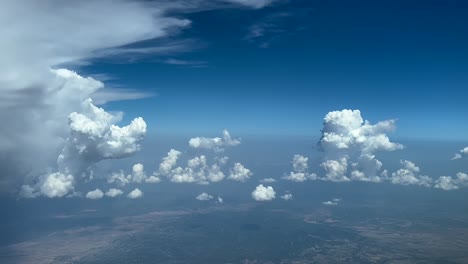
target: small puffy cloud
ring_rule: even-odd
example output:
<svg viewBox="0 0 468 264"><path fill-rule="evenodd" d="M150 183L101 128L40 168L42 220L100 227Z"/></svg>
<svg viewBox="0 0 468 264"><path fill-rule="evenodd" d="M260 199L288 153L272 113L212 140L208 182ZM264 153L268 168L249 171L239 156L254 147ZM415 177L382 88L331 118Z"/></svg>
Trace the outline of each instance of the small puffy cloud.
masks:
<svg viewBox="0 0 468 264"><path fill-rule="evenodd" d="M342 158L339 160L327 160L321 163L321 167L325 170L326 174L324 178L321 179L326 180L336 182L343 182L350 181L350 180L346 175L348 164L348 162L346 158Z"/></svg>
<svg viewBox="0 0 468 264"><path fill-rule="evenodd" d="M132 182L139 183L144 182L146 179L146 175L144 171L144 167L143 164L139 163L133 165L131 178Z"/></svg>
<svg viewBox="0 0 468 264"><path fill-rule="evenodd" d="M292 181L297 182L303 182L310 179L310 180L314 180L317 179L317 175L315 173L309 174L305 172L290 172L290 174L286 176L283 177L283 179Z"/></svg>
<svg viewBox="0 0 468 264"><path fill-rule="evenodd" d="M313 173L309 174L308 171L308 158L301 155L296 155L293 156L292 164L293 170L294 171L291 171L289 175L284 176L283 179L292 181L297 182L303 182L309 179L313 180L317 179L317 175Z"/></svg>
<svg viewBox="0 0 468 264"><path fill-rule="evenodd" d="M224 129L222 133L223 133L223 137L208 138L204 137L199 137L191 138L189 141L189 146L196 149L207 149L217 151L223 151L225 147L236 146L240 144L241 143L240 139L232 139L228 131L229 130Z"/></svg>
<svg viewBox="0 0 468 264"><path fill-rule="evenodd" d="M432 180L430 177L419 174L420 168L410 161L406 160L399 161L403 166L403 168L398 170L392 174L390 178L390 182L394 184L409 185L418 185L426 187L430 187Z"/></svg>
<svg viewBox="0 0 468 264"><path fill-rule="evenodd" d="M202 193L197 196L196 195L196 199L202 201L206 201L210 200L214 198L213 196L208 194L209 193L204 192Z"/></svg>
<svg viewBox="0 0 468 264"><path fill-rule="evenodd" d="M109 189L105 194L106 196L111 197L115 197L119 196L123 194L123 191L119 189L113 188Z"/></svg>
<svg viewBox="0 0 468 264"><path fill-rule="evenodd" d="M158 177L153 175L145 179L145 182L148 183L158 183L162 180Z"/></svg>
<svg viewBox="0 0 468 264"><path fill-rule="evenodd" d="M224 179L225 175L221 168L227 163L228 157L214 157L215 163L209 165L208 162L207 157L203 155L187 160L187 167L178 167L165 172L166 173L161 175L167 177L171 181L177 183L192 183L207 184L211 182L218 182Z"/></svg>
<svg viewBox="0 0 468 264"><path fill-rule="evenodd" d="M282 199L287 201L292 199L293 197L291 193L287 193L279 197Z"/></svg>
<svg viewBox="0 0 468 264"><path fill-rule="evenodd" d="M74 179L73 175L69 175L63 174L59 172L49 174L40 176L39 182L32 186L28 185L23 185L20 192L20 196L27 198L34 198L40 196L45 196L49 198L53 198L62 197L67 195L71 193L74 189Z"/></svg>
<svg viewBox="0 0 468 264"><path fill-rule="evenodd" d="M452 178L451 176L442 176L438 178L435 182L436 183L434 187L439 189L446 190L455 190L461 188L459 187L464 187L468 186L468 174L460 172L456 174L456 178Z"/></svg>
<svg viewBox="0 0 468 264"><path fill-rule="evenodd" d="M275 198L276 194L276 193L273 188L274 187L268 186L263 186L263 184L259 184L252 193L251 195L254 200L259 201L269 201Z"/></svg>
<svg viewBox="0 0 468 264"><path fill-rule="evenodd" d="M460 153L456 153L452 159L453 160L460 159L466 157L468 157L468 147L466 147L462 149L458 152Z"/></svg>
<svg viewBox="0 0 468 264"><path fill-rule="evenodd" d="M224 202L223 198L218 196L217 198L217 202L221 204Z"/></svg>
<svg viewBox="0 0 468 264"><path fill-rule="evenodd" d="M322 202L323 205L331 206L335 206L339 204L339 202L343 199L339 198L334 198L328 201Z"/></svg>
<svg viewBox="0 0 468 264"><path fill-rule="evenodd" d="M449 176L441 176L436 180L434 188L445 190L454 190L459 188L457 185L456 180Z"/></svg>
<svg viewBox="0 0 468 264"><path fill-rule="evenodd" d="M321 203L324 205L330 206L334 206L338 205L338 202L330 201L326 201Z"/></svg>
<svg viewBox="0 0 468 264"><path fill-rule="evenodd" d="M88 192L85 197L88 199L97 200L97 199L101 199L104 195L104 193L99 189L95 189L95 190Z"/></svg>
<svg viewBox="0 0 468 264"><path fill-rule="evenodd" d="M181 152L174 149L171 149L167 154L167 156L163 158L163 159L160 165L159 166L159 173L163 175L167 175L173 168L176 165L177 161L182 153Z"/></svg>
<svg viewBox="0 0 468 264"><path fill-rule="evenodd" d="M235 163L229 174L228 179L236 181L240 181L243 182L248 179L249 179L251 175L253 175L251 171L243 166L241 163Z"/></svg>
<svg viewBox="0 0 468 264"><path fill-rule="evenodd" d="M133 199L141 198L143 196L143 192L137 188L134 189L134 190L130 192L127 196L128 198Z"/></svg>
<svg viewBox="0 0 468 264"><path fill-rule="evenodd" d="M297 155L297 154L293 156L292 164L294 172L306 172L308 169L308 158L301 155Z"/></svg>
<svg viewBox="0 0 468 264"><path fill-rule="evenodd" d="M276 182L276 180L272 178L263 178L265 179L261 179L260 182L263 183L272 183Z"/></svg>

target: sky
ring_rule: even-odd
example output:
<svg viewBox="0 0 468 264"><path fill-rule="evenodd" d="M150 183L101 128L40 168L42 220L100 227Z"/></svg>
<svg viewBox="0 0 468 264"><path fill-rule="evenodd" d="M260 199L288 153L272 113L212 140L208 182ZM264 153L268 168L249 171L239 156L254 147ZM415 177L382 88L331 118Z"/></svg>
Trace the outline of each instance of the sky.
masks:
<svg viewBox="0 0 468 264"><path fill-rule="evenodd" d="M187 131L202 133L213 133L227 127L241 134L267 134L318 135L323 115L329 111L340 109L361 109L370 121L398 118L397 137L402 138L461 141L467 139L468 122L463 122L467 116L466 95L468 62L468 35L465 30L467 5L459 1L440 2L436 1L356 1L346 4L336 1L276 1L262 8L233 8L206 10L175 15L191 20L191 24L170 37L169 43L184 43L178 51L162 54L126 55L121 58L100 58L78 70L88 74L104 74L113 79L108 84L136 89L156 95L143 100L114 102L108 105L110 109L125 110L127 116L144 115L149 124L161 133L183 133Z"/></svg>
<svg viewBox="0 0 468 264"><path fill-rule="evenodd" d="M466 89L468 62L467 4L460 1L377 1L355 1L348 3L337 1L238 0L194 1L181 0L137 1L113 0L66 2L52 0L19 2L11 0L5 2L0 14L0 68L0 122L0 192L25 198L52 198L79 197L94 200L124 195L130 199L143 198L142 184L156 184L162 181L208 185L223 181L246 182L256 173L251 166L261 157L246 158L249 151L230 159L228 149L243 148L251 135L263 139L273 136L269 144L277 144L280 138L306 138L312 152L294 154L283 162L291 167L288 171L262 181L250 194L255 201L268 201L281 196L268 184L281 180L296 182L312 181L385 183L416 186L454 191L468 186L465 164L468 153ZM403 142L449 142L454 149L442 159L445 168L457 169L436 175L425 172L424 165L395 154L391 171L381 160L382 153L399 153L408 147ZM153 160L151 164L133 159L134 164L124 167L122 162L138 154L148 142L182 135L186 140L184 146L158 150L159 156L148 154Z"/></svg>

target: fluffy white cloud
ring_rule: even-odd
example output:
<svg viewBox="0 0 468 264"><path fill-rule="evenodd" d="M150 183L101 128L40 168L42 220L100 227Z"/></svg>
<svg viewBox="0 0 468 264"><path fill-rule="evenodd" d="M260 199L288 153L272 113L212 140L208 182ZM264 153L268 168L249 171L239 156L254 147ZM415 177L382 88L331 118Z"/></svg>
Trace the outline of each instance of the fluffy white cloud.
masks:
<svg viewBox="0 0 468 264"><path fill-rule="evenodd" d="M74 179L73 175L67 175L57 172L41 176L36 184L32 186L30 185L23 185L20 192L20 196L27 198L33 198L41 195L50 198L62 197L72 193L71 192L74 190Z"/></svg>
<svg viewBox="0 0 468 264"><path fill-rule="evenodd" d="M297 182L301 182L305 181L309 179L314 181L317 177L317 175L313 173L309 174L308 171L308 158L301 155L295 155L293 157L292 164L293 170L290 174L283 177L283 179L284 179Z"/></svg>
<svg viewBox="0 0 468 264"><path fill-rule="evenodd" d="M254 200L259 201L269 201L275 198L276 194L276 193L273 188L274 187L268 186L263 186L263 184L261 184L256 187L256 188L252 193L251 195Z"/></svg>
<svg viewBox="0 0 468 264"><path fill-rule="evenodd" d="M171 171L176 164L178 160L182 153L181 152L174 149L171 149L167 154L167 156L163 158L163 159L160 165L159 166L159 173L163 175L166 175L171 172Z"/></svg>
<svg viewBox="0 0 468 264"><path fill-rule="evenodd" d="M137 188L134 189L134 190L130 192L127 196L128 198L133 199L141 198L143 196L143 192Z"/></svg>
<svg viewBox="0 0 468 264"><path fill-rule="evenodd" d="M108 113L101 108L94 106L91 99L86 99L82 105L81 113L74 112L69 115L69 122L70 134L62 151L57 161L60 170L70 173L78 173L89 167L89 165L104 159L116 159L126 157L133 154L140 149L140 143L146 133L146 124L141 117L134 119L128 126L120 127L114 124L120 120L122 116L115 116Z"/></svg>
<svg viewBox="0 0 468 264"><path fill-rule="evenodd" d="M223 151L225 147L236 146L240 144L241 143L240 139L232 139L229 133L225 128L222 133L223 133L223 137L208 138L204 137L199 137L191 138L189 141L189 146L193 148L207 149L217 151Z"/></svg>
<svg viewBox="0 0 468 264"><path fill-rule="evenodd" d="M462 149L458 152L460 153L456 153L452 159L453 160L460 159L466 157L468 157L468 147L466 147Z"/></svg>
<svg viewBox="0 0 468 264"><path fill-rule="evenodd" d="M282 194L281 199L282 199L287 201L292 199L293 198L292 194L288 193L287 193L283 195Z"/></svg>
<svg viewBox="0 0 468 264"><path fill-rule="evenodd" d="M101 199L104 195L104 194L100 189L96 189L92 191L90 191L88 192L85 197L88 199L97 200L97 199Z"/></svg>
<svg viewBox="0 0 468 264"><path fill-rule="evenodd" d="M123 191L119 189L112 188L108 190L105 194L106 196L111 197L115 197L119 196L123 194Z"/></svg>
<svg viewBox="0 0 468 264"><path fill-rule="evenodd" d="M418 185L426 187L430 187L432 180L430 177L418 174L420 173L420 168L410 161L406 160L399 161L403 166L403 168L398 170L391 175L390 182L394 184L409 185Z"/></svg>
<svg viewBox="0 0 468 264"><path fill-rule="evenodd" d="M206 201L210 200L214 198L213 196L208 194L209 193L204 192L202 193L197 196L196 195L196 199L202 201Z"/></svg>
<svg viewBox="0 0 468 264"><path fill-rule="evenodd" d="M224 202L223 198L218 196L217 198L217 202L221 204Z"/></svg>
<svg viewBox="0 0 468 264"><path fill-rule="evenodd" d="M468 174L460 172L456 174L456 178L452 178L451 176L442 176L438 178L435 182L436 183L434 187L439 189L448 190L455 190L461 188L459 187L464 187L468 186Z"/></svg>
<svg viewBox="0 0 468 264"><path fill-rule="evenodd" d="M240 181L243 182L249 179L253 174L250 170L246 168L240 163L235 163L233 167L230 171L230 173L228 177L228 179L236 181Z"/></svg>
<svg viewBox="0 0 468 264"><path fill-rule="evenodd" d="M322 136L319 143L320 148L323 152L324 156L324 160L321 165L325 172L325 176L321 179L337 182L355 180L360 181L381 182L385 173L380 171L382 167L382 163L372 153L379 151L391 151L404 148L401 144L391 142L386 133L395 129L395 120L388 120L380 122L373 125L368 121L363 119L359 110L346 110L329 112L324 119L324 125L322 131Z"/></svg>
<svg viewBox="0 0 468 264"><path fill-rule="evenodd" d="M159 178L153 175L148 177L145 172L144 169L144 165L140 163L137 163L132 166L132 170L131 174L126 175L123 170L117 171L119 172L114 172L107 177L107 182L110 183L114 183L120 186L124 186L132 182L135 183L144 183L142 182L151 183L156 183L161 182Z"/></svg>
<svg viewBox="0 0 468 264"><path fill-rule="evenodd" d="M263 183L273 183L277 181L273 178L263 178L265 179L261 179L260 182Z"/></svg>

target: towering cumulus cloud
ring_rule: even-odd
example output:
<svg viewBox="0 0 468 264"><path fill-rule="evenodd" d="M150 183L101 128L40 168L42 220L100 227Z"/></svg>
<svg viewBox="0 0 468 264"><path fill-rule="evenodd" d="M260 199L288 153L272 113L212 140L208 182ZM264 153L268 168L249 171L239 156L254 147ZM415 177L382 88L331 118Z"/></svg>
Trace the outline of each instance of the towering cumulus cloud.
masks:
<svg viewBox="0 0 468 264"><path fill-rule="evenodd" d="M345 110L329 112L324 119L324 125L322 131L322 136L319 142L319 146L324 154L324 161L320 164L326 175L321 179L337 182L355 180L362 181L381 182L387 171L381 171L382 163L376 159L374 153L378 151L391 151L403 148L401 144L391 142L386 133L395 129L395 120L388 120L377 123L373 125L368 121L364 121L359 110Z"/></svg>

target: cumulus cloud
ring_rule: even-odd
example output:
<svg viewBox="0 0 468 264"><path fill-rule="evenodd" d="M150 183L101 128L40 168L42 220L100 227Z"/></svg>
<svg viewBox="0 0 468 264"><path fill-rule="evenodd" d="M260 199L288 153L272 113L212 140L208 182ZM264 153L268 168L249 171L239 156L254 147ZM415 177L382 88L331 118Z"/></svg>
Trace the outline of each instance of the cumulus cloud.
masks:
<svg viewBox="0 0 468 264"><path fill-rule="evenodd" d="M257 201L269 201L275 198L276 194L272 186L263 186L263 184L259 184L251 194L252 198Z"/></svg>
<svg viewBox="0 0 468 264"><path fill-rule="evenodd" d="M290 174L283 177L283 179L284 179L297 182L301 182L305 181L309 179L314 181L317 177L318 176L314 173L309 174L308 171L308 157L305 157L301 155L294 155L293 157L292 164L293 170Z"/></svg>
<svg viewBox="0 0 468 264"><path fill-rule="evenodd" d="M202 193L197 196L196 195L196 199L202 201L206 201L210 200L214 198L213 196L208 194L209 193L204 192Z"/></svg>
<svg viewBox="0 0 468 264"><path fill-rule="evenodd" d="M128 198L133 199L141 198L143 196L143 192L137 188L134 189L134 190L130 192L127 196Z"/></svg>
<svg viewBox="0 0 468 264"><path fill-rule="evenodd" d="M462 159L460 158L468 157L468 147L466 147L462 149L458 152L460 153L456 153L452 159L453 160Z"/></svg>
<svg viewBox="0 0 468 264"><path fill-rule="evenodd" d="M409 185L417 185L427 187L431 187L432 179L429 177L424 175L420 175L420 168L410 161L406 160L401 160L400 162L404 167L391 174L390 182L394 184Z"/></svg>
<svg viewBox="0 0 468 264"><path fill-rule="evenodd" d="M378 151L391 151L402 149L403 145L397 143L391 142L386 133L395 130L395 120L388 120L379 122L373 125L368 121L363 119L359 110L345 110L339 111L334 111L330 112L325 116L321 139L318 144L324 155L324 160L321 165L325 172L325 176L320 179L338 182L354 180L362 181L377 182L383 181L380 176L385 173L381 171L382 163L376 159L374 153Z"/></svg>
<svg viewBox="0 0 468 264"><path fill-rule="evenodd" d="M39 196L43 196L51 198L63 197L70 194L74 189L74 179L73 175L68 175L56 172L45 175L42 175L39 180L35 185L23 185L20 192L20 196L27 198L34 198Z"/></svg>
<svg viewBox="0 0 468 264"><path fill-rule="evenodd" d="M218 196L217 198L217 202L221 204L224 202L223 198Z"/></svg>
<svg viewBox="0 0 468 264"><path fill-rule="evenodd" d="M88 192L85 197L88 199L97 200L97 199L101 199L104 195L104 194L100 189L96 189L92 191L90 191Z"/></svg>
<svg viewBox="0 0 468 264"><path fill-rule="evenodd" d="M227 178L231 180L243 182L249 179L253 174L249 169L244 167L242 164L237 162L238 163L235 163L233 167L230 171L229 177Z"/></svg>
<svg viewBox="0 0 468 264"><path fill-rule="evenodd" d="M126 141L127 133L133 133L132 129L141 128L142 120L136 120L128 129L109 126L115 124L106 119L104 126L84 131L76 129L80 122L92 123L99 126L100 118L109 118L109 116L96 109L90 100L96 92L104 87L103 83L92 78L86 78L65 69L56 69L61 65L69 65L78 64L91 58L105 55L110 49L114 49L114 54L119 55L126 50L116 48L140 41L168 36L174 29L186 27L190 21L166 15L167 5L156 5L152 2L115 0L83 1L68 3L47 0L40 3L33 1L22 2L5 0L0 11L0 49L2 53L1 68L5 70L0 73L0 121L9 126L3 126L0 130L0 175L10 175L17 178L28 175L34 178L29 182L37 181L36 176L43 174L49 166L56 166L57 156L66 144L66 148L62 158L68 161L67 154L76 155L82 162L89 158L93 161L103 158L113 158L129 154L133 151L131 142ZM99 133L97 140L83 136L90 136L95 132ZM78 135L79 146L71 142ZM95 12L95 10L108 10L109 12ZM68 171L58 171L67 175ZM67 137L71 141L64 142ZM72 135L68 135L70 128ZM124 141L119 138L120 134Z"/></svg>
<svg viewBox="0 0 468 264"><path fill-rule="evenodd" d="M330 201L326 201L321 203L324 205L330 206L334 206L338 205L338 202Z"/></svg>
<svg viewBox="0 0 468 264"><path fill-rule="evenodd" d="M171 172L171 171L175 165L176 165L177 161L182 153L181 152L174 149L171 149L167 154L167 156L163 158L163 159L159 166L159 173L163 175L166 175Z"/></svg>
<svg viewBox="0 0 468 264"><path fill-rule="evenodd" d="M60 171L74 174L79 173L86 169L92 164L105 159L116 159L126 157L132 155L140 149L140 143L146 133L146 124L141 117L134 119L129 125L122 127L116 126L115 123L120 121L121 117L112 115L108 113L101 108L94 106L91 99L86 99L82 105L81 113L74 112L69 115L69 125L70 133L61 154L59 156L57 161Z"/></svg>
<svg viewBox="0 0 468 264"><path fill-rule="evenodd" d="M456 174L456 178L452 178L451 176L442 176L438 178L435 182L436 183L433 187L444 190L455 190L461 188L459 187L464 187L468 186L468 174L460 172Z"/></svg>
<svg viewBox="0 0 468 264"><path fill-rule="evenodd" d="M228 131L229 130L224 129L222 133L223 137L208 138L204 137L199 137L191 138L189 141L189 146L196 149L207 149L217 151L223 151L225 147L235 146L239 145L241 143L240 139L232 139Z"/></svg>
<svg viewBox="0 0 468 264"><path fill-rule="evenodd" d="M109 189L105 194L106 196L111 197L115 197L119 196L123 194L123 191L119 189L113 188Z"/></svg>
<svg viewBox="0 0 468 264"><path fill-rule="evenodd" d="M120 186L124 186L130 183L157 183L161 181L159 177L153 175L149 176L146 173L144 169L144 165L140 163L137 163L132 166L132 171L130 174L126 175L123 170L116 172L111 173L107 178L107 182L110 183L114 183Z"/></svg>
<svg viewBox="0 0 468 264"><path fill-rule="evenodd" d="M285 194L279 197L282 197L280 198L287 201L292 199L293 197L291 193L287 193Z"/></svg>
<svg viewBox="0 0 468 264"><path fill-rule="evenodd" d="M261 179L260 182L263 183L273 183L277 181L273 178L263 178L265 179Z"/></svg>
<svg viewBox="0 0 468 264"><path fill-rule="evenodd" d="M60 2L52 0L19 2L14 0L5 0L0 11L0 49L2 53L0 79L0 123L9 125L0 128L0 174L2 178L9 174L8 182L25 180L30 184L21 189L37 194L41 193L37 184L45 179L50 167L60 175L75 177L78 182L80 171L101 160L126 157L139 149L139 143L147 128L142 118L136 118L128 126L120 127L115 125L121 118L121 114L111 115L95 105L116 100L143 98L149 95L133 91L104 88L104 83L89 77L83 77L76 73L59 67L66 65L74 67L86 63L97 57L127 58L149 54L174 52L189 49L187 43L181 42L160 41L158 46L134 45L152 39L163 39L190 25L190 21L174 14L178 11L211 9L225 7L226 2L254 8L261 8L273 2L268 0L247 1L243 0L196 1L190 4L183 0L166 2L113 0ZM225 146L238 144L237 140L229 139L223 138ZM106 10L109 12L96 12L96 10ZM157 181L153 177L150 182ZM96 98L95 103L90 98Z"/></svg>
<svg viewBox="0 0 468 264"><path fill-rule="evenodd" d="M208 165L208 160L205 155L201 155L188 160L186 167L177 167L169 171L165 170L161 175L167 177L171 181L177 183L192 183L207 184L211 182L218 182L224 179L225 175L221 168L227 163L227 157L214 157L214 163Z"/></svg>

